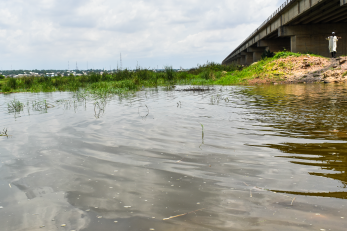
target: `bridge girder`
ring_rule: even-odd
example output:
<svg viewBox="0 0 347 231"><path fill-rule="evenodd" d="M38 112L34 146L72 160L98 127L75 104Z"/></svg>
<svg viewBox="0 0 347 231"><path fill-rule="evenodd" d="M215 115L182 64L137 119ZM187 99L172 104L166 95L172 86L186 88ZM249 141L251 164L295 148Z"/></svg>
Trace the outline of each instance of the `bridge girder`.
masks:
<svg viewBox="0 0 347 231"><path fill-rule="evenodd" d="M255 48L264 48L276 52L284 49L296 52L304 52L303 47L308 47L313 51L317 51L319 55L329 56L327 41L323 39L330 35L333 30L340 35L337 35L343 37L343 43L347 43L347 0L318 0L290 0L290 3L277 12L271 19L260 27L250 36L231 53L224 59L223 63L227 63L227 60L232 59L237 55L241 55L242 52L253 52L253 62L258 61L261 55L259 50L255 50ZM293 30L291 34L285 34L283 30L288 30L289 27ZM249 64L246 59L238 58L242 64ZM340 49L340 53L345 52ZM306 34L302 32L306 30ZM250 57L249 53L246 57Z"/></svg>

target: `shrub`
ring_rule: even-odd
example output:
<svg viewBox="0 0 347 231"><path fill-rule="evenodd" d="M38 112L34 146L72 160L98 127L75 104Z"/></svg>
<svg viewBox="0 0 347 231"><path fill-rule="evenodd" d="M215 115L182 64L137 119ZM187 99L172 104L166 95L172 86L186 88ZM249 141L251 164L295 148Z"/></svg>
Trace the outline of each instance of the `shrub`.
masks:
<svg viewBox="0 0 347 231"><path fill-rule="evenodd" d="M188 77L188 73L184 71L180 72L177 73L177 78L180 79L187 79Z"/></svg>
<svg viewBox="0 0 347 231"><path fill-rule="evenodd" d="M274 58L277 59L281 58L285 58L289 56L291 56L298 57L302 55L303 54L297 53L295 53L287 51L284 51L276 53L276 55L274 55Z"/></svg>
<svg viewBox="0 0 347 231"><path fill-rule="evenodd" d="M173 69L172 70L172 66L166 66L165 69L166 78L168 81L172 81L174 79L175 75L175 73Z"/></svg>
<svg viewBox="0 0 347 231"><path fill-rule="evenodd" d="M265 50L261 56L262 59L269 58L271 58L275 56L274 52L272 52L269 50Z"/></svg>
<svg viewBox="0 0 347 231"><path fill-rule="evenodd" d="M0 79L4 79L6 77L4 75L0 75Z"/></svg>
<svg viewBox="0 0 347 231"><path fill-rule="evenodd" d="M17 86L17 82L15 78L11 77L11 79L10 77L7 83L7 86L10 88L15 89Z"/></svg>
<svg viewBox="0 0 347 231"><path fill-rule="evenodd" d="M210 79L211 73L211 71L210 70L206 70L204 71L200 74L201 78L206 80Z"/></svg>
<svg viewBox="0 0 347 231"><path fill-rule="evenodd" d="M11 88L9 86L5 85L1 87L3 88L1 89L3 93L4 92L10 92L11 90Z"/></svg>

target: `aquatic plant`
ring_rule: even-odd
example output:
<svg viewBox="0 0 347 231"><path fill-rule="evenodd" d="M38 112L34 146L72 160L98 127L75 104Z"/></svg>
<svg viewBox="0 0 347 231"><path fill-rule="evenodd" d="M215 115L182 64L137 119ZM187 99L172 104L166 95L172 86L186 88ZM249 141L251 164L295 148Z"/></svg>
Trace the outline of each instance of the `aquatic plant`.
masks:
<svg viewBox="0 0 347 231"><path fill-rule="evenodd" d="M15 112L19 112L23 110L24 106L24 104L19 101L15 99L12 100L12 102L11 100L9 104L8 102L8 110L10 113Z"/></svg>
<svg viewBox="0 0 347 231"><path fill-rule="evenodd" d="M36 111L43 111L47 112L47 109L50 108L51 108L55 106L46 102L48 101L44 100L42 101L33 101L32 104L32 109Z"/></svg>
<svg viewBox="0 0 347 231"><path fill-rule="evenodd" d="M145 106L147 110L146 115L141 115L140 112L140 107L144 107L142 106L138 107L138 114L139 114L141 118L146 118L149 114L149 109L147 105L145 105Z"/></svg>
<svg viewBox="0 0 347 231"><path fill-rule="evenodd" d="M7 136L8 138L7 129L8 128L4 128L2 132L0 130L0 136Z"/></svg>
<svg viewBox="0 0 347 231"><path fill-rule="evenodd" d="M200 150L201 148L201 147L204 143L204 128L203 124L200 123L200 124L202 128L202 141L200 145L199 146Z"/></svg>

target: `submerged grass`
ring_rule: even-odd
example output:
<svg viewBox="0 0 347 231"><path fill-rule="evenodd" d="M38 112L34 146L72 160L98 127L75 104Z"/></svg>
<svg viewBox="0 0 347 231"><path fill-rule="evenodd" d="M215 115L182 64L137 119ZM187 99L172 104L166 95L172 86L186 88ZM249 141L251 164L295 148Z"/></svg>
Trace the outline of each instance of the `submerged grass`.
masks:
<svg viewBox="0 0 347 231"><path fill-rule="evenodd" d="M0 136L4 136L8 137L10 135L7 134L7 130L5 127L2 132L0 130Z"/></svg>
<svg viewBox="0 0 347 231"><path fill-rule="evenodd" d="M15 112L19 112L23 110L24 106L24 104L19 101L15 99L14 99L8 103L8 110L10 113Z"/></svg>

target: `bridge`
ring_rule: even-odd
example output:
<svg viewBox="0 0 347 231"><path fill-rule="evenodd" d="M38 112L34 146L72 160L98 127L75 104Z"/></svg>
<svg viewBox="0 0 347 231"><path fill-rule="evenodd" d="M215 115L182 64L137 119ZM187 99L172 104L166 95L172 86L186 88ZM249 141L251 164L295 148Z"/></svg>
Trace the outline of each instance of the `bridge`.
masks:
<svg viewBox="0 0 347 231"><path fill-rule="evenodd" d="M330 57L328 46L328 41L324 40L334 32L337 36L342 38L337 45L337 55L347 55L347 0L286 0L283 4L234 50L223 60L222 64L226 65L230 64L249 65L260 60L262 55L265 50L269 50L272 52L276 52L285 50L302 53L310 52L321 55L326 57Z"/></svg>

